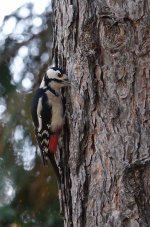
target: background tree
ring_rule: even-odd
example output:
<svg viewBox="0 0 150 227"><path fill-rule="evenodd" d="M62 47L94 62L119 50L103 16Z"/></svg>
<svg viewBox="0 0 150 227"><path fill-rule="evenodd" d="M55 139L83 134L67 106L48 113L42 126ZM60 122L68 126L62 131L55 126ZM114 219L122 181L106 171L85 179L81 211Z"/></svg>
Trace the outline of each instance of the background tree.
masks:
<svg viewBox="0 0 150 227"><path fill-rule="evenodd" d="M43 225L46 227L63 226L62 221L59 216L58 193L56 187L56 181L51 167L45 168L39 158L36 159L38 151L34 135L32 134L33 130L31 115L31 105L32 89L34 92L34 87L38 86L45 71L50 63L51 65L52 41L51 6L50 1L44 8L44 2L42 2L41 10L37 12L34 4L26 4L18 9L10 15L5 16L0 32L0 119L0 226L15 227L19 226L24 227L30 226L37 227Z"/></svg>
<svg viewBox="0 0 150 227"><path fill-rule="evenodd" d="M60 153L60 168L62 172L62 191L61 198L64 214L65 226L74 227L84 226L88 227L113 226L137 226L146 227L150 226L150 187L149 182L150 144L149 139L150 131L149 124L150 120L149 115L150 107L149 103L150 97L150 19L150 8L148 0L138 1L127 0L123 1L101 1L97 0L89 1L83 0L65 1L53 0L54 22L55 26L54 31L54 43L55 61L60 65L66 67L70 79L73 85L66 95L67 110L66 113L66 123L64 133L64 148Z"/></svg>

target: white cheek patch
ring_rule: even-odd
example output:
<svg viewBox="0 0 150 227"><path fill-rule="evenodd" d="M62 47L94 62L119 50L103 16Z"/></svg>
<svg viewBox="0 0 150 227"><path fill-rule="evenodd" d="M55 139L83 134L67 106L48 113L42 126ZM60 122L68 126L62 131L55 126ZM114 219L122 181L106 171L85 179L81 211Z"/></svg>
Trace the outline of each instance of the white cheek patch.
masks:
<svg viewBox="0 0 150 227"><path fill-rule="evenodd" d="M47 75L49 79L57 78L58 73L60 73L60 71L58 70L56 71L52 69L48 69L47 71Z"/></svg>

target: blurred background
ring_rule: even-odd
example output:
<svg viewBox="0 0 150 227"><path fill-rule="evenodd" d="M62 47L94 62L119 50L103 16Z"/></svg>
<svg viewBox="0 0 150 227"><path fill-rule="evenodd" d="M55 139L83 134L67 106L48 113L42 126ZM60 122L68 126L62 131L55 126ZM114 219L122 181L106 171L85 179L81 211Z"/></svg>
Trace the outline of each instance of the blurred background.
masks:
<svg viewBox="0 0 150 227"><path fill-rule="evenodd" d="M47 227L63 227L63 222L59 215L59 207L57 186L55 176L50 166L44 167L40 158L40 153L35 140L30 112L31 100L33 92L40 82L44 72L47 68L47 66L52 64L51 56L52 54L52 37L51 4L51 0L13 0L6 0L1 3L0 22L0 227L26 227L31 226L36 227L40 226Z"/></svg>

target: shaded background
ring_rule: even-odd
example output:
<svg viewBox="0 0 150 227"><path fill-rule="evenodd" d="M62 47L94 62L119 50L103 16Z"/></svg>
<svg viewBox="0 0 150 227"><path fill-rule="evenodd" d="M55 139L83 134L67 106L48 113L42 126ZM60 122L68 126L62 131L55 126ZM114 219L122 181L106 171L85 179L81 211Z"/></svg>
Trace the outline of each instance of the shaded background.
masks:
<svg viewBox="0 0 150 227"><path fill-rule="evenodd" d="M52 64L51 58L52 48L52 34L51 11L51 2L47 0L42 1L42 6L39 0L29 1L15 10L10 15L6 15L0 27L0 226L8 226L12 227L23 226L42 226L47 227L56 226L63 226L63 222L59 215L59 210L58 195L55 177L50 165L48 168L44 167L40 159L40 153L35 140L30 112L32 93L39 84L44 72L48 65Z"/></svg>

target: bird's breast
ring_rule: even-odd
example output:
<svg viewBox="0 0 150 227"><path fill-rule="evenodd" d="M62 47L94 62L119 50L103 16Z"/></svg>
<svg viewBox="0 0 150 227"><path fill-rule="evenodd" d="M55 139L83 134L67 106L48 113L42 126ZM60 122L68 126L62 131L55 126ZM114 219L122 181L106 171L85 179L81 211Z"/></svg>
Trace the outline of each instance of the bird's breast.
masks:
<svg viewBox="0 0 150 227"><path fill-rule="evenodd" d="M64 123L63 108L62 101L60 96L56 96L50 92L48 90L47 94L49 105L50 105L52 109L50 110L52 111L51 116L51 131L54 132L60 132L62 128Z"/></svg>
<svg viewBox="0 0 150 227"><path fill-rule="evenodd" d="M63 114L62 104L55 103L55 105L53 105L52 110L52 117L51 126L51 130L55 132L56 131L62 130L61 129L63 126L64 121Z"/></svg>
<svg viewBox="0 0 150 227"><path fill-rule="evenodd" d="M53 132L57 132L61 130L63 126L64 120L63 114L63 110L62 101L60 96L57 97L53 95L49 94L48 95L49 106L50 104L52 108L52 112L51 117L52 115L51 122L51 129Z"/></svg>

